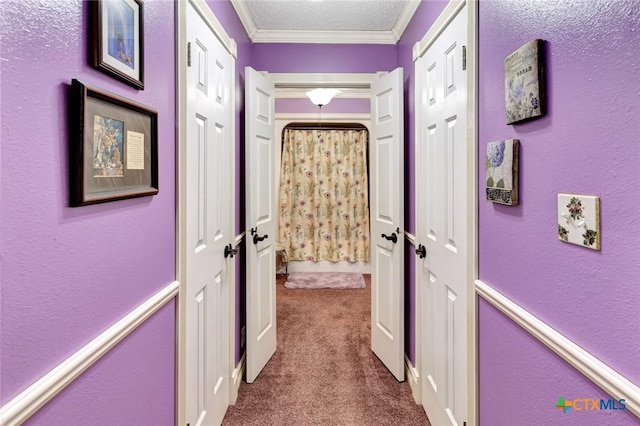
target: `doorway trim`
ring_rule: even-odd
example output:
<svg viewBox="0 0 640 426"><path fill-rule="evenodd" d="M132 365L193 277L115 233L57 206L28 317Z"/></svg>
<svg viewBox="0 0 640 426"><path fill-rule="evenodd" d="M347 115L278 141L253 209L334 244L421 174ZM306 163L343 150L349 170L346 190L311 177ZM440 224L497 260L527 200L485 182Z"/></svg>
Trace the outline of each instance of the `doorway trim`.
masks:
<svg viewBox="0 0 640 426"><path fill-rule="evenodd" d="M176 394L175 407L177 424L186 424L186 301L184 296L186 292L186 190L186 138L187 120L186 116L187 94L187 30L188 24L186 20L187 6L191 5L232 57L230 71L231 75L230 106L230 138L234 144L229 154L234 158L230 166L231 180L230 178L231 194L235 193L236 171L235 152L236 142L236 122L235 99L237 44L227 33L204 0L188 0L184 2L176 2L176 75L176 250L176 275L179 286L176 307L176 371L175 390ZM226 373L230 380L235 369L235 312L236 280L235 262L228 262L228 279L230 284L229 299L229 365ZM235 402L237 395L237 387L230 383L230 401ZM230 203L230 216L233 222L236 217L236 203ZM235 223L232 223L231 232L235 234Z"/></svg>
<svg viewBox="0 0 640 426"><path fill-rule="evenodd" d="M478 3L474 0L451 0L421 40L413 46L413 62L417 61L465 6L468 17L466 67L467 65L467 126L468 154L467 168L470 172L468 176L468 188L467 201L471 211L467 212L468 238L467 244L469 248L467 285L467 349L467 425L478 425L478 392L477 313L478 295L474 284L478 278L478 116ZM419 374L423 374L421 365L422 353L422 303L416 303L416 333L418 337L416 341L416 368ZM415 108L415 141L419 140L421 133L421 103L417 102ZM420 301L422 297L421 286L415 285L416 301ZM415 89L418 94L422 83L417 74ZM418 389L421 393L420 379Z"/></svg>

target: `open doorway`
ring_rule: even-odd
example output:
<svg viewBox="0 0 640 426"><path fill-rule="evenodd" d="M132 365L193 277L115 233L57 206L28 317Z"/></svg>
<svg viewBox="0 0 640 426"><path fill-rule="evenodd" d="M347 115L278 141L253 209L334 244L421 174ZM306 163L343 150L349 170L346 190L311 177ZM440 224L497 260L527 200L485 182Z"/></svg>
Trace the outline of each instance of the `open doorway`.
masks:
<svg viewBox="0 0 640 426"><path fill-rule="evenodd" d="M375 168L371 173L371 266L371 349L400 382L404 380L404 286L403 263L404 259L403 188L403 134L402 69L397 69L367 82L371 111L371 139L369 149L370 159ZM248 95L246 121L248 139L246 170L251 179L247 178L247 226L251 226L253 244L248 244L247 281L247 365L251 364L252 354L261 352L260 339L253 339L253 334L259 337L276 330L275 316L261 314L275 311L277 295L262 298L251 295L275 292L275 285L264 286L268 281L261 278L272 271L275 277L275 254L271 249L266 257L263 234L267 235L265 222L271 223L276 214L274 203L277 190L269 183L273 174L267 173L260 180L255 179L261 171L273 170L271 164L275 167L278 162L272 153L274 147L273 140L279 137L274 124L272 131L255 137L253 127L259 128L272 123L269 113L274 106L266 100L273 99L275 88L267 88L267 79L274 83L271 76L248 68L244 74L253 76L247 82L246 94ZM262 259L274 267L260 268L251 262L251 258ZM264 81L264 88L255 87L251 80ZM247 381L252 383L257 375L249 377L249 367L247 367ZM258 372L265 366L270 354L259 367ZM259 224L260 228L256 233L254 223Z"/></svg>
<svg viewBox="0 0 640 426"><path fill-rule="evenodd" d="M287 270L293 272L352 272L369 273L370 242L369 211L369 172L368 153L369 131L363 123L318 123L293 122L286 125L281 133L281 159L278 169L278 207L279 243L288 260Z"/></svg>

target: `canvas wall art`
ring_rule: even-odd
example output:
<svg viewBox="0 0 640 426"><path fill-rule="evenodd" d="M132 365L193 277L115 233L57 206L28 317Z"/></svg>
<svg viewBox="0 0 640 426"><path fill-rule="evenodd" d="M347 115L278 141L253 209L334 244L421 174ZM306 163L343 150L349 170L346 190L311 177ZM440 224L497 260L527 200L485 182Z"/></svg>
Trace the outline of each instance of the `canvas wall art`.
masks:
<svg viewBox="0 0 640 426"><path fill-rule="evenodd" d="M510 139L492 142L487 143L486 162L486 194L487 200L497 203L514 206L518 204L518 172L519 140L515 139Z"/></svg>
<svg viewBox="0 0 640 426"><path fill-rule="evenodd" d="M543 40L537 39L529 42L505 58L505 95L506 123L510 124L540 117L546 115L546 109L544 44Z"/></svg>
<svg viewBox="0 0 640 426"><path fill-rule="evenodd" d="M558 208L558 238L562 241L574 244L595 250L600 250L600 201L598 196L569 194L559 193L557 202Z"/></svg>

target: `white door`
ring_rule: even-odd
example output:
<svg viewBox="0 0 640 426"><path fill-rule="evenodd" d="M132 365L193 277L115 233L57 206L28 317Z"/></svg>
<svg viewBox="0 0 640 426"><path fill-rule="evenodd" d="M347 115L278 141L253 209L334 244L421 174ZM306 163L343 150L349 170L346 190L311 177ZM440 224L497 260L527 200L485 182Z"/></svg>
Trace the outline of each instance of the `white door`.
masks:
<svg viewBox="0 0 640 426"><path fill-rule="evenodd" d="M404 381L404 237L402 233L404 229L404 160L403 71L401 67L375 81L371 86L371 108L370 175L371 259L371 304L371 349L399 381Z"/></svg>
<svg viewBox="0 0 640 426"><path fill-rule="evenodd" d="M416 147L416 241L425 247L426 256L416 259L416 281L420 288L422 303L422 354L421 365L423 405L432 425L462 425L467 418L467 318L468 226L468 189L467 94L467 78L462 59L463 47L467 39L467 11L465 6L416 63L416 102L420 102L419 111L421 125Z"/></svg>
<svg viewBox="0 0 640 426"><path fill-rule="evenodd" d="M275 272L275 253L277 234L275 168L279 153L279 143L274 139L275 129L274 83L250 67L245 67L246 147L246 224L250 229L246 232L247 269L247 354L246 379L248 383L252 383L276 351L276 295Z"/></svg>
<svg viewBox="0 0 640 426"><path fill-rule="evenodd" d="M227 275L227 262L224 256L224 245L233 241L230 207L232 200L229 165L232 159L234 142L230 135L231 109L231 56L189 3L186 9L187 37L191 52L191 64L187 66L186 109L186 217L186 242L185 246L186 268L186 399L186 422L191 425L216 425L221 422L229 403L229 297L230 285Z"/></svg>

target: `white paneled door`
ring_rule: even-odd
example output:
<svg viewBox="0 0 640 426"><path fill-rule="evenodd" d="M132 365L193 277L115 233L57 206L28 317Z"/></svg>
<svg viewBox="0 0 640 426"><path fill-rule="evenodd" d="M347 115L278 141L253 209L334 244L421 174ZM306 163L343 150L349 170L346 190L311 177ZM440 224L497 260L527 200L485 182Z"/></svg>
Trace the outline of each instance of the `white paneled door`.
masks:
<svg viewBox="0 0 640 426"><path fill-rule="evenodd" d="M275 139L275 117L274 84L260 73L247 66L245 70L246 146L246 158L245 162L247 189L246 196L246 224L250 229L246 232L247 262L246 266L247 290L247 352L246 379L248 383L252 383L276 351L276 295L275 272L275 252L277 236L275 166L279 160L280 144Z"/></svg>
<svg viewBox="0 0 640 426"><path fill-rule="evenodd" d="M467 11L465 6L416 62L416 102L420 102L418 109L420 123L419 136L416 142L416 239L419 244L420 256L416 263L416 285L420 286L422 325L421 373L422 379L422 402L431 423L435 425L461 425L467 420L467 292L469 265L469 212L472 207L469 202L469 154L467 128L467 75L463 68L463 47L467 39Z"/></svg>
<svg viewBox="0 0 640 426"><path fill-rule="evenodd" d="M184 167L186 171L186 211L184 219L186 226L184 252L186 267L185 279L186 367L186 422L191 425L219 425L229 404L229 297L230 287L224 250L226 244L233 241L230 204L232 203L230 162L233 157L233 141L231 135L231 72L232 58L190 3L186 7L187 37L191 58L186 70L186 155Z"/></svg>
<svg viewBox="0 0 640 426"><path fill-rule="evenodd" d="M400 382L404 380L404 212L404 184L403 82L403 68L399 68L373 82L371 86L370 196L371 238L371 346L373 351Z"/></svg>

